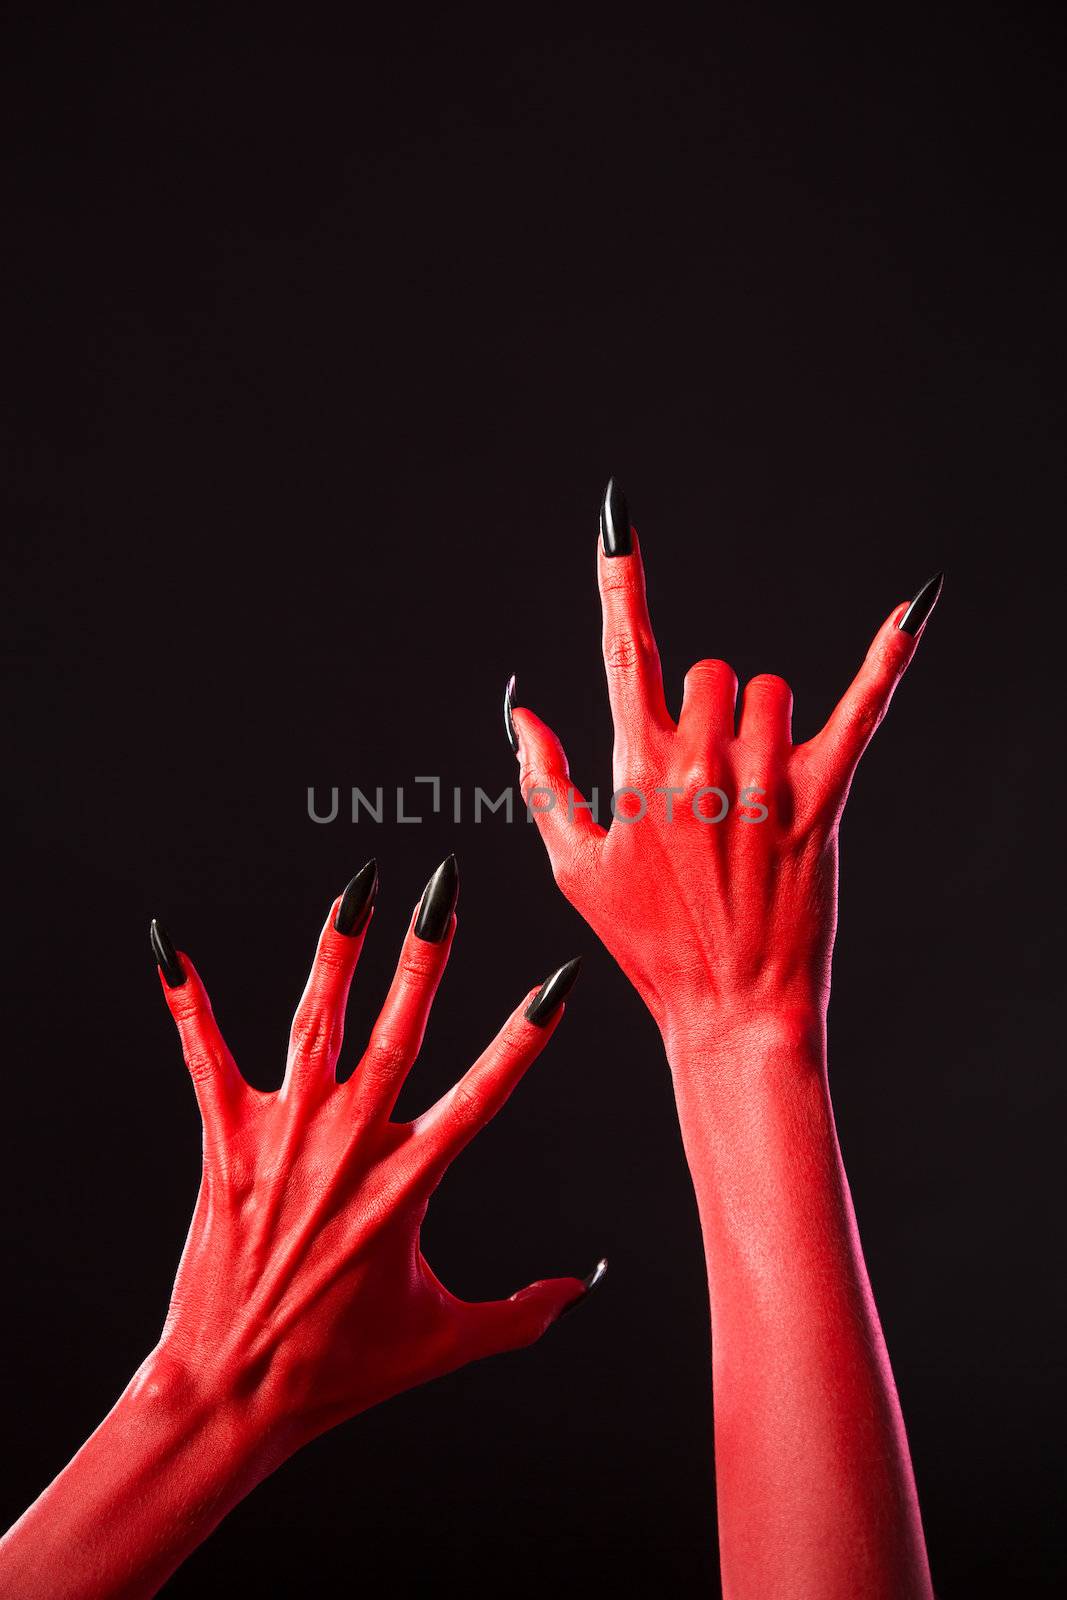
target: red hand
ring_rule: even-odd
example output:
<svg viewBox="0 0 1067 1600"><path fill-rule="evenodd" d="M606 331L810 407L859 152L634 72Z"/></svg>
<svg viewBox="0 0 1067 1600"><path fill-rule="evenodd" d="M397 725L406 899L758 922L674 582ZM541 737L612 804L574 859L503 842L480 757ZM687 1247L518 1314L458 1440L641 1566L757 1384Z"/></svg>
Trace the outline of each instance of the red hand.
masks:
<svg viewBox="0 0 1067 1600"><path fill-rule="evenodd" d="M225 1379L252 1387L270 1420L308 1437L396 1393L479 1357L530 1343L582 1289L572 1278L540 1283L505 1301L469 1305L453 1297L436 1278L419 1250L419 1231L430 1196L455 1156L500 1108L559 1023L562 1006L540 1027L523 1015L535 996L528 994L480 1059L445 1097L411 1124L389 1120L400 1089L418 1053L432 1002L451 950L455 917L440 943L424 942L409 928L393 984L357 1069L343 1085L334 1081L347 996L367 928L348 938L334 929L335 906L321 936L309 982L293 1022L284 1082L278 1093L259 1093L243 1081L226 1049L199 978L186 957L187 983L163 991L177 1023L205 1127L203 1181L159 1350L161 1358L198 1372L218 1367Z"/></svg>
<svg viewBox="0 0 1067 1600"><path fill-rule="evenodd" d="M236 1501L306 1440L392 1395L479 1358L532 1343L598 1279L561 1278L536 1283L505 1300L471 1305L456 1298L439 1281L420 1252L419 1231L430 1196L459 1150L493 1117L556 1029L574 970L568 967L526 997L466 1076L411 1124L389 1119L399 1090L418 1053L434 994L447 962L455 927L447 862L430 884L422 905L437 896L433 940L409 928L393 983L359 1065L344 1085L335 1081L347 996L371 914L353 937L337 932L338 900L327 920L292 1028L284 1082L278 1093L260 1093L245 1082L234 1065L193 964L156 934L164 995L176 1021L202 1115L204 1139L201 1187L162 1337L113 1411L74 1460L0 1544L0 1594L29 1599L150 1595Z"/></svg>
<svg viewBox="0 0 1067 1600"><path fill-rule="evenodd" d="M615 730L613 773L614 819L605 830L570 782L567 760L555 734L528 709L514 707L522 792L539 826L559 887L602 939L645 1000L667 1038L706 1030L710 1000L721 1027L766 1005L780 1015L786 1001L821 1014L826 1008L836 916L837 840L839 820L856 767L915 651L918 639L898 626L909 606L897 605L877 634L858 675L821 733L803 745L791 744L792 693L783 679L767 674L749 681L735 732L736 675L722 660L701 660L686 675L681 713L676 726L666 707L659 659L648 613L640 552L635 531L630 555L610 557L598 545L598 576L603 606L603 650Z"/></svg>

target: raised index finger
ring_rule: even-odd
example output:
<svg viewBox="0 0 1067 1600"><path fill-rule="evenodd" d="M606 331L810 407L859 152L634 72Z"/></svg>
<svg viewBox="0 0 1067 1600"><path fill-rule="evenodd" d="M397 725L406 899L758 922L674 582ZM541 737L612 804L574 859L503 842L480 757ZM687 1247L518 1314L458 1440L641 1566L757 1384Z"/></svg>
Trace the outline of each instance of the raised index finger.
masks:
<svg viewBox="0 0 1067 1600"><path fill-rule="evenodd" d="M674 726L666 707L659 656L648 611L643 566L636 532L630 524L626 499L613 480L609 482L601 509L601 538L598 553L598 579L603 611L603 652L618 751L634 748L648 729L669 730Z"/></svg>

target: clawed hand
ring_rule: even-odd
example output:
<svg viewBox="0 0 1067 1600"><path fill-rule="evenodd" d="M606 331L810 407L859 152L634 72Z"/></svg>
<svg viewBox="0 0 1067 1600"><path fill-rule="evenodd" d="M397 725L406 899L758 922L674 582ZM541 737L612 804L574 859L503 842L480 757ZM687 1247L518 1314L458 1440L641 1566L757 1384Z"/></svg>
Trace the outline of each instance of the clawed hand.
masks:
<svg viewBox="0 0 1067 1600"><path fill-rule="evenodd" d="M409 1123L390 1120L398 1093L419 1052L430 1009L452 947L458 879L453 857L435 873L410 924L392 985L356 1070L344 1084L335 1081L348 992L373 915L378 870L369 862L330 911L292 1027L284 1080L278 1092L262 1093L245 1082L226 1047L197 971L154 923L153 936L164 994L177 1025L202 1115L204 1131L202 1183L157 1357L162 1368L255 1396L255 1406L274 1427L285 1425L298 1442L396 1393L486 1355L531 1343L587 1291L588 1284L571 1277L538 1282L505 1300L473 1304L459 1300L442 1285L420 1252L419 1231L431 1195L456 1155L494 1116L551 1037L578 969L573 962L526 996L476 1063L433 1107Z"/></svg>
<svg viewBox="0 0 1067 1600"><path fill-rule="evenodd" d="M614 729L612 816L606 830L571 781L566 757L557 736L532 711L514 704L514 679L505 695L505 724L519 759L521 791L544 839L557 885L608 947L644 999L668 1042L764 1012L824 1014L835 925L838 824L856 767L914 653L920 631L939 593L940 576L891 612L872 642L862 667L821 732L802 745L791 742L792 692L783 678L764 674L749 681L735 730L736 674L723 660L702 660L688 671L677 724L666 707L659 657L648 611L640 548L619 490L608 485L596 565L603 609L603 651Z"/></svg>

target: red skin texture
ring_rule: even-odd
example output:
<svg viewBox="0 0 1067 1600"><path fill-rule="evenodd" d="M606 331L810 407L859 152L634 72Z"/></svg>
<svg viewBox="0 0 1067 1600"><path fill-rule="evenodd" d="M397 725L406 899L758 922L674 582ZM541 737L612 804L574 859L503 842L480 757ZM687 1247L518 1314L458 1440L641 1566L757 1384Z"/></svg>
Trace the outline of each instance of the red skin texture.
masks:
<svg viewBox="0 0 1067 1600"><path fill-rule="evenodd" d="M334 931L337 901L323 930L308 984L293 1022L284 1082L278 1092L260 1093L244 1082L222 1038L201 981L184 954L185 984L162 990L177 1025L203 1119L203 1178L161 1339L106 1419L55 1481L0 1542L0 1595L26 1600L137 1600L150 1596L252 1487L309 1439L389 1397L482 1357L530 1344L585 1292L580 1279L563 1278L535 1283L507 1300L475 1304L459 1301L439 1282L420 1251L419 1234L429 1198L455 1156L494 1115L553 1033L563 1006L540 1028L524 1019L532 990L477 1062L451 1091L411 1124L389 1120L399 1090L418 1052L434 994L449 955L456 919L439 945L419 940L410 926L394 981L357 1070L343 1085L335 1080L348 992L365 934L345 938Z"/></svg>
<svg viewBox="0 0 1067 1600"><path fill-rule="evenodd" d="M605 661L615 730L613 792L632 786L646 797L647 813L634 821L617 816L606 832L574 802L565 755L555 735L529 709L514 709L523 794L532 805L559 887L611 951L648 1006L663 1036L705 1241L712 1318L716 1477L723 1589L729 1600L907 1600L932 1594L919 1511L902 1418L864 1263L834 1126L826 1071L825 1026L836 918L839 821L855 768L917 646L897 625L907 606L897 605L878 633L858 675L821 733L804 745L790 742L791 692L782 679L763 675L749 682L735 732L736 675L722 661L701 661L689 671L678 725L667 712L636 533L631 556L598 557ZM726 792L731 809L720 823L700 822L691 809L697 790L714 784ZM759 786L767 819L734 803L747 786ZM675 788L673 821L656 786ZM703 803L710 817L722 808L713 795Z"/></svg>

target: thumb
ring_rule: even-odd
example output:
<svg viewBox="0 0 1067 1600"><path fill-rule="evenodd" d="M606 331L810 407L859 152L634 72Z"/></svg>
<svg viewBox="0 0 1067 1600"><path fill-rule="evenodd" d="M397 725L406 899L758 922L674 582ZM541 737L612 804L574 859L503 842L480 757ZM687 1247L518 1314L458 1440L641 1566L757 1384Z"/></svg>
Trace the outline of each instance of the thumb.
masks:
<svg viewBox="0 0 1067 1600"><path fill-rule="evenodd" d="M587 865L595 862L606 834L595 818L597 791L593 790L593 803L587 802L571 783L566 755L555 733L527 708L515 707L513 717L520 770L520 790L529 813L536 824L546 848L556 881L566 894L584 878Z"/></svg>
<svg viewBox="0 0 1067 1600"><path fill-rule="evenodd" d="M484 1356L525 1347L535 1342L567 1312L583 1304L602 1281L607 1269L607 1262L603 1258L586 1278L564 1277L537 1281L505 1300L478 1303L471 1307L475 1324L474 1340L478 1354Z"/></svg>

